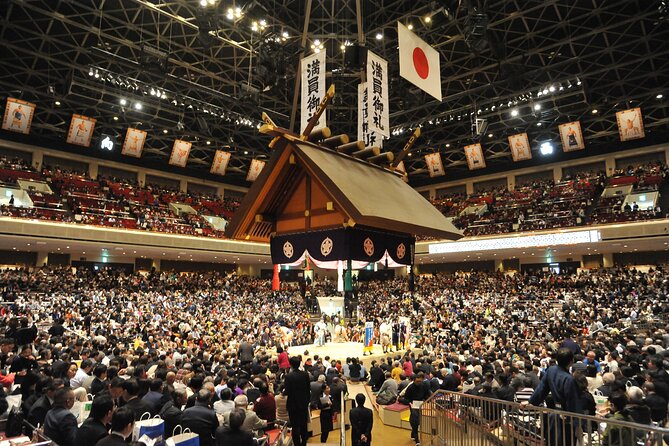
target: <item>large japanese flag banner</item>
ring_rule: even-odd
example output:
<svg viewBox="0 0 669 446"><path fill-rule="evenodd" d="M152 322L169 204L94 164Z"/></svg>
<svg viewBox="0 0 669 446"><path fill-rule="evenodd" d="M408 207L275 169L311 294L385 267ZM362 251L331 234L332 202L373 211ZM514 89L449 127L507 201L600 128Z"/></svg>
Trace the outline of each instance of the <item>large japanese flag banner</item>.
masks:
<svg viewBox="0 0 669 446"><path fill-rule="evenodd" d="M400 70L400 76L404 78L435 98L440 101L442 100L440 71L440 61L439 52L417 36L398 21L399 56Z"/></svg>

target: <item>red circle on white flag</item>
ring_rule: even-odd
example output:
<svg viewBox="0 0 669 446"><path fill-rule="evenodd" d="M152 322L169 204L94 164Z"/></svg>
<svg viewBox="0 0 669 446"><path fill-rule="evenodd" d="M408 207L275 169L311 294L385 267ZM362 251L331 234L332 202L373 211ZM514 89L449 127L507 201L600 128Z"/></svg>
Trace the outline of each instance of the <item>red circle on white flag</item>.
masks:
<svg viewBox="0 0 669 446"><path fill-rule="evenodd" d="M427 79L429 75L429 63L426 55L421 48L416 47L413 51L413 60L414 68L419 77L423 79Z"/></svg>

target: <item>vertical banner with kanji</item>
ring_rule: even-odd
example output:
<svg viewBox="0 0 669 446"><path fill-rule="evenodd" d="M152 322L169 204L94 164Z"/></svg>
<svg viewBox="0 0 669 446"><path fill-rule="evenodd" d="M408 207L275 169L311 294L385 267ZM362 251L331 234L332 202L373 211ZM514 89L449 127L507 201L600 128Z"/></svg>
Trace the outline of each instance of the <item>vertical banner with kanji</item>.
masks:
<svg viewBox="0 0 669 446"><path fill-rule="evenodd" d="M368 104L368 116L369 130L386 138L390 138L388 97L389 99L388 82L388 74L387 61L370 51L368 51L367 60L367 70Z"/></svg>
<svg viewBox="0 0 669 446"><path fill-rule="evenodd" d="M303 58L301 62L301 122L300 133L302 133L307 126L309 119L313 116L326 93L326 57L325 50L310 56ZM326 122L325 113L323 113L316 124L313 130L317 130L326 126Z"/></svg>
<svg viewBox="0 0 669 446"><path fill-rule="evenodd" d="M374 322L366 322L365 325L364 348L363 352L373 352L373 342Z"/></svg>
<svg viewBox="0 0 669 446"><path fill-rule="evenodd" d="M368 103L369 99L367 84L366 82L358 85L358 140L364 141L365 147L370 147L374 146L381 147L383 146L383 138L378 135L369 129Z"/></svg>
<svg viewBox="0 0 669 446"><path fill-rule="evenodd" d="M228 164L231 156L230 152L223 151L218 149L215 154L213 162L210 171L211 174L225 175Z"/></svg>

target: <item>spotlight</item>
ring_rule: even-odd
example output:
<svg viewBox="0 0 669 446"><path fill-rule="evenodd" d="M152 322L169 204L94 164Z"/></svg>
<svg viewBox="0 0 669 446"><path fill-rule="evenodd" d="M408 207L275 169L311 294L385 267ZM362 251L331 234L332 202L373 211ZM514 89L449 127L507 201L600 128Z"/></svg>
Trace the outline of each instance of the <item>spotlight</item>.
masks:
<svg viewBox="0 0 669 446"><path fill-rule="evenodd" d="M120 98L120 104L123 106L127 105L127 100L122 98L121 100Z"/></svg>
<svg viewBox="0 0 669 446"><path fill-rule="evenodd" d="M289 33L286 31L285 30L282 34L282 37L285 38L289 38Z"/></svg>
<svg viewBox="0 0 669 446"><path fill-rule="evenodd" d="M118 116L114 116L113 119L114 121L118 121L119 117L118 119Z"/></svg>
<svg viewBox="0 0 669 446"><path fill-rule="evenodd" d="M430 17L429 15L425 17L424 20L427 23L431 23L431 15Z"/></svg>
<svg viewBox="0 0 669 446"><path fill-rule="evenodd" d="M408 29L411 30L413 29L413 25L409 23L407 26Z"/></svg>
<svg viewBox="0 0 669 446"><path fill-rule="evenodd" d="M543 126L542 125L541 121L540 123L539 121L536 125L539 127Z"/></svg>
<svg viewBox="0 0 669 446"><path fill-rule="evenodd" d="M206 7L207 5L207 0L201 0L200 3L200 4L202 7Z"/></svg>
<svg viewBox="0 0 669 446"><path fill-rule="evenodd" d="M661 94L657 94L656 97L656 99L661 99L663 98L663 94L659 93Z"/></svg>
<svg viewBox="0 0 669 446"><path fill-rule="evenodd" d="M517 109L513 109L511 112L511 116L514 117L518 116L519 113Z"/></svg>
<svg viewBox="0 0 669 446"><path fill-rule="evenodd" d="M61 102L59 101L55 101L55 105L58 106L62 105L61 104Z"/></svg>
<svg viewBox="0 0 669 446"><path fill-rule="evenodd" d="M376 37L377 40L382 40L383 38L383 34L379 33L377 33L375 37Z"/></svg>
<svg viewBox="0 0 669 446"><path fill-rule="evenodd" d="M591 113L593 114L597 114L598 113L598 109L594 108L596 109L592 109Z"/></svg>
<svg viewBox="0 0 669 446"><path fill-rule="evenodd" d="M142 108L142 104L140 102L136 102L134 106L135 109L137 110L141 110Z"/></svg>
<svg viewBox="0 0 669 446"><path fill-rule="evenodd" d="M489 138L493 138L491 137L495 136L491 133L489 133L488 136Z"/></svg>
<svg viewBox="0 0 669 446"><path fill-rule="evenodd" d="M542 91L543 95L547 95L549 92L549 90L547 89L545 89Z"/></svg>
<svg viewBox="0 0 669 446"><path fill-rule="evenodd" d="M89 70L89 76L94 76L94 73L92 68L90 69Z"/></svg>
<svg viewBox="0 0 669 446"><path fill-rule="evenodd" d="M97 80L100 76L99 72L96 70L94 76Z"/></svg>
<svg viewBox="0 0 669 446"><path fill-rule="evenodd" d="M539 104L535 104L534 106L534 110L537 111L541 110L541 105Z"/></svg>
<svg viewBox="0 0 669 446"><path fill-rule="evenodd" d="M164 134L167 134L168 132L167 128L166 130L165 128L163 131Z"/></svg>
<svg viewBox="0 0 669 446"><path fill-rule="evenodd" d="M551 85L549 88L549 92L555 92L555 87Z"/></svg>
<svg viewBox="0 0 669 446"><path fill-rule="evenodd" d="M157 95L156 94L156 92L154 88L151 88L150 93L153 96Z"/></svg>
<svg viewBox="0 0 669 446"><path fill-rule="evenodd" d="M548 155L552 154L554 149L552 143L549 141L545 142L543 142L540 146L540 153L543 155Z"/></svg>

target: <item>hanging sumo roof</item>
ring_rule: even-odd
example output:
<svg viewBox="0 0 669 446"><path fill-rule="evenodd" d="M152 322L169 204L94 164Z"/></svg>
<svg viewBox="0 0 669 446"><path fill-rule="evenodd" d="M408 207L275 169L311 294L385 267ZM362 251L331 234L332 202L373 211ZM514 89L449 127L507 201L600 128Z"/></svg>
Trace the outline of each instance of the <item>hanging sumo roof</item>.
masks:
<svg viewBox="0 0 669 446"><path fill-rule="evenodd" d="M275 149L273 155L249 191L228 227L225 234L231 238L258 241L269 241L271 235L347 227L358 225L417 236L429 236L443 239L456 240L462 237L462 233L428 201L404 181L402 174L306 140L270 124L265 124L260 131L274 136L271 146Z"/></svg>

